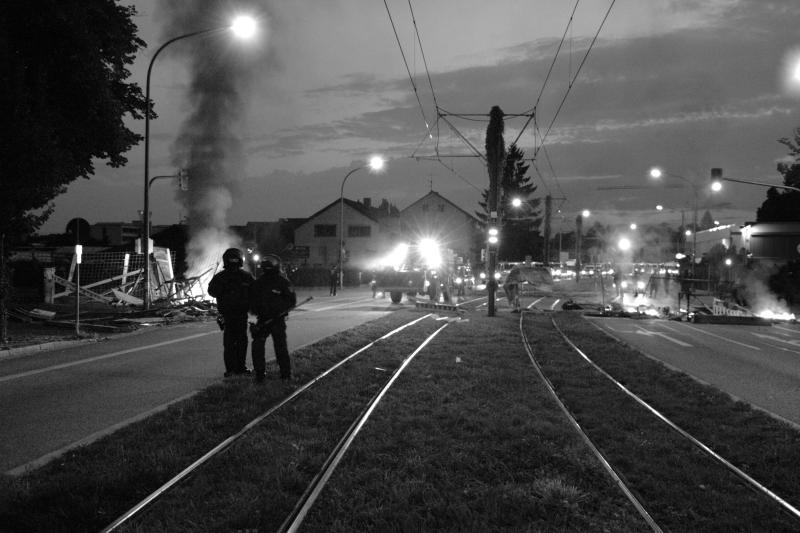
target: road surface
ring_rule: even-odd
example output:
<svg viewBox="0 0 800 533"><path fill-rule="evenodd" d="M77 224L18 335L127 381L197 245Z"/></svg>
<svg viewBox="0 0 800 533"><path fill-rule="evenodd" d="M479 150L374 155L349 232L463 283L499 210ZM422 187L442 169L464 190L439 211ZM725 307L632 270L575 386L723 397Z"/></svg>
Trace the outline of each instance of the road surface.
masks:
<svg viewBox="0 0 800 533"><path fill-rule="evenodd" d="M0 471L15 474L47 461L68 449L93 440L127 424L145 417L222 379L223 371L221 332L213 320L148 328L102 342L85 344L64 349L0 361ZM387 299L373 299L369 290L346 289L333 298L325 291L305 291L298 287L298 301L311 294L315 298L292 313L286 325L290 351L384 315L399 307ZM271 343L267 341L267 355L273 357Z"/></svg>
<svg viewBox="0 0 800 533"><path fill-rule="evenodd" d="M759 408L800 425L800 327L796 324L776 324L769 326L708 324L697 324L659 319L648 320L619 318L589 318L601 329L635 347L647 355L691 375Z"/></svg>

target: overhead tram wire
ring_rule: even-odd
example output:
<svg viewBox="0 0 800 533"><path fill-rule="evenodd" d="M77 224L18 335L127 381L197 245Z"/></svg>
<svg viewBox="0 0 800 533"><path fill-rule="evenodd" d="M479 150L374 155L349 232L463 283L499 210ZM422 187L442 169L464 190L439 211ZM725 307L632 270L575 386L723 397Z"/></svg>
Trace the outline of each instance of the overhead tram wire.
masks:
<svg viewBox="0 0 800 533"><path fill-rule="evenodd" d="M570 92L592 49L598 38L599 34L608 18L616 0L612 0L603 19L600 24L584 56L575 73L574 77L571 78L567 89L542 139L539 148L535 150L533 157L535 158L539 150L544 146L546 138L547 138Z"/></svg>
<svg viewBox="0 0 800 533"><path fill-rule="evenodd" d="M516 144L519 140L535 114L549 79L553 70L569 29L573 23L575 13L580 2L580 0L576 0L576 1L555 54L552 61L533 108L530 110L531 116L526 122L512 144Z"/></svg>
<svg viewBox="0 0 800 533"><path fill-rule="evenodd" d="M408 4L418 44L425 69L435 108L438 114L439 107L434 88L432 82L426 58L421 40L412 5L411 4L411 0L408 0ZM435 124L436 134L435 150L438 154L439 138L438 117Z"/></svg>
<svg viewBox="0 0 800 533"><path fill-rule="evenodd" d="M421 101L417 87L408 64L408 62L402 47L396 27L386 0L384 0L384 4L398 45L410 81L424 121L426 129L428 132L431 139L432 135L430 132L430 125L425 114L424 108Z"/></svg>

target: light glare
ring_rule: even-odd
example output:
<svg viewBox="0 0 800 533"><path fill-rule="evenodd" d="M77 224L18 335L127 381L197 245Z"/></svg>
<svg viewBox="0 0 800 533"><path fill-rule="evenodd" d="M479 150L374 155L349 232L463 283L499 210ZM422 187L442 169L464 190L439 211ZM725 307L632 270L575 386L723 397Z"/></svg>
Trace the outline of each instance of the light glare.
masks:
<svg viewBox="0 0 800 533"><path fill-rule="evenodd" d="M257 29L257 25L255 20L253 17L245 15L242 15L235 17L230 27L235 36L242 39L248 39L254 36Z"/></svg>
<svg viewBox="0 0 800 533"><path fill-rule="evenodd" d="M378 171L382 169L386 161L380 156L373 156L370 160L369 164L370 168L374 171Z"/></svg>

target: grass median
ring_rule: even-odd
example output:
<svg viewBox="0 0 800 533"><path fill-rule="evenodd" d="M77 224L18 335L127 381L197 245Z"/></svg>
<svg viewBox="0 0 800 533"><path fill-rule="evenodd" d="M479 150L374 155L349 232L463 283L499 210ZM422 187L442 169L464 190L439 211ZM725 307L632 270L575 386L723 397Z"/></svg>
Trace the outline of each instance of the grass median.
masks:
<svg viewBox="0 0 800 533"><path fill-rule="evenodd" d="M646 531L646 525L608 477L557 408L537 376L520 341L518 317L501 309L496 318L476 311L451 324L420 353L392 387L342 461L304 523L304 531ZM375 347L282 408L124 528L128 531L273 531L279 526L346 428L398 365L440 323L429 319L415 333ZM98 531L211 448L289 394L276 379L258 388L246 380L225 381L182 403L68 455L19 479L3 479L0 522L7 531ZM621 419L592 415L589 407L612 401L614 392L589 379L569 348L556 337L547 315L526 316L529 337L547 369L599 434L639 434L643 425L633 408ZM768 461L758 451L759 435L768 435L773 472L791 468L796 475L797 435L781 425L720 395L713 395L715 424L741 425L726 443L749 464ZM690 379L683 380L583 323L576 315L566 314L589 351L608 353L611 360L625 349L625 366L642 363L656 367L625 377L648 390L647 381L670 381L674 388L652 393L669 397L676 410L711 393ZM403 310L292 354L301 384L372 340L420 314ZM686 450L666 447L666 461L644 479L643 486L667 479L674 487L654 501L678 530L698 530L692 524L714 524L668 509L681 505L679 480L673 480L673 465L685 459ZM613 447L623 463L649 464L648 456L634 452L639 443L619 437ZM792 474L785 474L778 485L797 501L797 483L789 489ZM733 415L747 411L753 432ZM740 530L757 531L760 524L741 524ZM774 521L777 530L792 522ZM698 408L688 418L705 416ZM734 510L740 499L725 502Z"/></svg>

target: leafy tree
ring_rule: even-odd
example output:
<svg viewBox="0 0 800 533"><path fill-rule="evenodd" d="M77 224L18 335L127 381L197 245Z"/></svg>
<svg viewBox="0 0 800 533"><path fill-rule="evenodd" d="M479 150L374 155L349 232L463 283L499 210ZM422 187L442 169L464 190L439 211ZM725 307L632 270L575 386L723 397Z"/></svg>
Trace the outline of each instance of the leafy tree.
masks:
<svg viewBox="0 0 800 533"><path fill-rule="evenodd" d="M143 118L147 104L139 86L124 81L131 75L126 67L134 62L136 52L146 45L137 35L137 29L132 19L136 12L134 7L118 5L114 0L7 0L0 11L0 113L4 121L0 136L0 234L5 235L7 246L25 237L44 223L53 210L52 200L66 189L67 185L79 177L88 179L94 172L93 159L105 159L112 168L126 164L124 153L141 140L141 136L128 129L122 122L126 115L138 119Z"/></svg>
<svg viewBox="0 0 800 533"><path fill-rule="evenodd" d="M757 210L756 217L757 222L771 222L800 221L800 192L791 190L780 190L772 187L767 190L767 198ZM783 177L783 184L790 187L800 188L800 128L794 128L794 139L782 138L778 141L790 150L786 160L778 162L777 170Z"/></svg>
<svg viewBox="0 0 800 533"><path fill-rule="evenodd" d="M498 255L501 260L511 261L524 259L524 255L532 255L536 252L535 245L540 243L534 241L533 236L538 237L538 230L542 222L540 211L541 198L533 198L537 187L531 183L531 178L528 174L530 165L525 163L523 150L512 143L505 154L501 176L499 181L500 215L503 222L502 238L499 244ZM476 211L476 215L484 224L488 219L488 189L484 189L479 205L482 210ZM524 202L519 208L514 208L509 204L514 198L518 198Z"/></svg>
<svg viewBox="0 0 800 533"><path fill-rule="evenodd" d="M714 220L710 212L706 210L703 215L700 221L699 221L697 230L700 231L709 229L715 227Z"/></svg>

